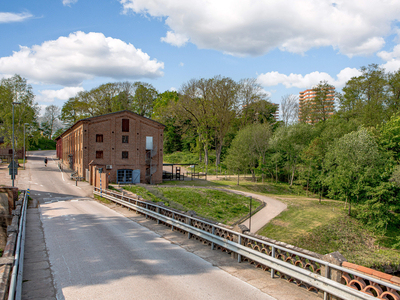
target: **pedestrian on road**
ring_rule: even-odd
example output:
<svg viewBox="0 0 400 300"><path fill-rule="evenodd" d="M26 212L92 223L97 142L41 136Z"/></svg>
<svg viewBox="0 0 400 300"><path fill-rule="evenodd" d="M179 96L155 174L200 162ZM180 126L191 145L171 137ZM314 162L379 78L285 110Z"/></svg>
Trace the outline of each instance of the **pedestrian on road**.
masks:
<svg viewBox="0 0 400 300"><path fill-rule="evenodd" d="M47 157L45 157L44 162L45 163L45 167L47 167L47 163L48 161Z"/></svg>

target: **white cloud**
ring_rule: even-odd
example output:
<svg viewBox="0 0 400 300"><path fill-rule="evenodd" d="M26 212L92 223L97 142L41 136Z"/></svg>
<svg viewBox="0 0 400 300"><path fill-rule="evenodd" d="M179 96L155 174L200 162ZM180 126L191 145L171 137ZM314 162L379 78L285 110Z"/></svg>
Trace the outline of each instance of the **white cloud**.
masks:
<svg viewBox="0 0 400 300"><path fill-rule="evenodd" d="M186 44L189 40L186 36L179 34L173 33L175 32L168 31L166 37L162 37L160 41L168 43L174 46L180 47Z"/></svg>
<svg viewBox="0 0 400 300"><path fill-rule="evenodd" d="M132 12L158 18L165 18L165 23L170 29L163 41L182 45L189 40L200 48L214 49L235 55L262 55L275 48L296 53L303 53L312 48L329 46L348 56L359 55L370 55L381 49L384 43L383 38L391 34L393 25L399 19L400 11L400 1L369 0L367 4L362 0L338 0L334 2L326 0L249 1L236 0L201 1L197 0L120 0L125 13Z"/></svg>
<svg viewBox="0 0 400 300"><path fill-rule="evenodd" d="M79 0L63 0L62 2L64 6L70 6L70 5L75 3Z"/></svg>
<svg viewBox="0 0 400 300"><path fill-rule="evenodd" d="M270 72L259 75L257 79L260 84L264 86L274 86L279 84L283 84L287 88L295 87L300 88L308 88L323 81L327 81L328 83L333 85L337 88L342 88L348 80L353 77L361 75L360 71L354 68L345 68L336 75L336 79L332 78L328 73L316 71L305 75L297 74L292 73L289 75L282 74L278 72Z"/></svg>
<svg viewBox="0 0 400 300"><path fill-rule="evenodd" d="M387 62L380 66L384 68L389 72L393 72L396 71L400 69L400 45L396 45L393 49L393 51L392 52L382 51L376 55L386 61Z"/></svg>
<svg viewBox="0 0 400 300"><path fill-rule="evenodd" d="M0 23L22 22L34 16L33 15L29 13L25 12L26 13L16 13L4 12L0 12Z"/></svg>
<svg viewBox="0 0 400 300"><path fill-rule="evenodd" d="M54 99L64 100L68 100L69 98L73 97L79 92L84 90L84 88L82 87L65 87L65 88L57 90L38 90L41 94L37 100L41 101L42 102L54 102Z"/></svg>
<svg viewBox="0 0 400 300"><path fill-rule="evenodd" d="M184 65L184 63L182 62L180 62L179 66L183 67Z"/></svg>
<svg viewBox="0 0 400 300"><path fill-rule="evenodd" d="M56 40L47 41L40 45L35 45L30 48L25 46L20 46L20 50L14 52L12 56L0 58L0 73L7 74L18 74L36 83L57 84L65 86L77 86L81 84L83 80L91 79L95 77L104 77L118 79L129 79L152 78L163 76L164 63L150 58L148 54L144 53L141 49L136 49L132 44L128 44L121 40L109 37L105 37L102 33L86 33L78 31L79 32L72 33L67 37L60 37Z"/></svg>
<svg viewBox="0 0 400 300"><path fill-rule="evenodd" d="M171 87L170 90L171 91L175 91L176 93L177 89L175 87Z"/></svg>

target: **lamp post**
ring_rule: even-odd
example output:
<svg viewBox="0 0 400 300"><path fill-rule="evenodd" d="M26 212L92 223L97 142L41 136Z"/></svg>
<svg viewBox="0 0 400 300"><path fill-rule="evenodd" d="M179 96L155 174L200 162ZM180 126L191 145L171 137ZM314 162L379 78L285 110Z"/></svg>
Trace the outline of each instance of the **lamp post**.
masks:
<svg viewBox="0 0 400 300"><path fill-rule="evenodd" d="M12 102L12 144L13 142L12 149L12 187L14 187L15 173L15 168L14 170L15 162L15 147L14 130L14 105L17 105L21 103L19 102ZM17 96L16 97L17 99Z"/></svg>
<svg viewBox="0 0 400 300"><path fill-rule="evenodd" d="M249 196L250 200L250 211L249 226L249 232L251 232L251 223L252 209L252 196Z"/></svg>
<svg viewBox="0 0 400 300"><path fill-rule="evenodd" d="M23 163L23 168L25 171L25 155L26 157L25 153L26 155L25 142L26 138L25 137L25 126L30 124L28 123L24 123L24 151L23 160L24 158Z"/></svg>

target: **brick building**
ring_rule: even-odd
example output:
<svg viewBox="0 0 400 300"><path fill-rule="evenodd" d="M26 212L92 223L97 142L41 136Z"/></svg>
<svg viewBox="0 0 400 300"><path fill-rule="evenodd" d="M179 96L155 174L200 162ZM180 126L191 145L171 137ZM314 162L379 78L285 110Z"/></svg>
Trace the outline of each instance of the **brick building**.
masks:
<svg viewBox="0 0 400 300"><path fill-rule="evenodd" d="M299 121L302 122L303 121L311 124L323 119L331 117L334 113L335 87L328 85L322 89L324 96L318 101L321 103L316 103L317 95L320 90L318 86L306 90L299 93Z"/></svg>
<svg viewBox="0 0 400 300"><path fill-rule="evenodd" d="M62 160L63 164L76 171L78 176L83 177L90 182L93 169L103 168L101 170L109 175L110 182L133 183L162 183L163 149L163 131L165 126L157 122L127 110L80 120L56 138L57 146L57 157Z"/></svg>
<svg viewBox="0 0 400 300"><path fill-rule="evenodd" d="M1 137L0 135L0 159L10 162L12 161L12 145L8 145L4 143L4 137ZM23 159L24 155L24 149L22 148L18 149L15 149L15 154L14 152L15 159Z"/></svg>

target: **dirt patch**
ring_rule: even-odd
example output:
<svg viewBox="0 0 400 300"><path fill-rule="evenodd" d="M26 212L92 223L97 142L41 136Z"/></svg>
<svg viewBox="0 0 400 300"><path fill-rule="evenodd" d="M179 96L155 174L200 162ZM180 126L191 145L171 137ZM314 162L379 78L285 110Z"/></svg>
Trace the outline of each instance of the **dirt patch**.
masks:
<svg viewBox="0 0 400 300"><path fill-rule="evenodd" d="M285 222L281 220L273 220L270 222L274 225L284 227L288 227L289 225L289 223L287 222Z"/></svg>

